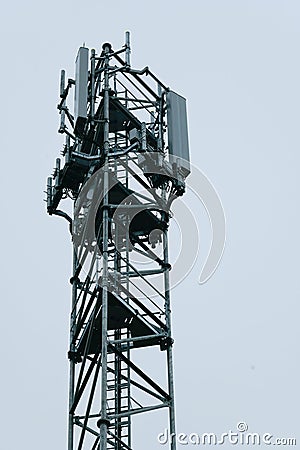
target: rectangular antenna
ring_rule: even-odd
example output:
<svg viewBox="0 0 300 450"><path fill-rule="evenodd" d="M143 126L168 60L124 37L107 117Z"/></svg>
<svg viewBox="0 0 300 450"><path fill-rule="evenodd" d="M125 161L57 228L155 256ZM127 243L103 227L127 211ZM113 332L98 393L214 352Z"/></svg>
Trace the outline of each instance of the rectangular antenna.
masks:
<svg viewBox="0 0 300 450"><path fill-rule="evenodd" d="M178 165L183 171L186 178L190 173L190 157L189 152L188 129L187 120L186 99L172 91L168 91L166 95L167 109L168 139L169 154L173 156L175 160L179 157L177 161Z"/></svg>
<svg viewBox="0 0 300 450"><path fill-rule="evenodd" d="M125 59L126 65L130 67L131 63L130 62L130 55L131 51L130 46L130 32L128 31L126 31L125 36L125 45L126 49L125 54Z"/></svg>
<svg viewBox="0 0 300 450"><path fill-rule="evenodd" d="M65 70L62 69L61 71L60 86L60 97L62 98L64 97L65 89ZM61 133L63 133L65 129L65 109L61 109L60 113L61 115L60 122L60 126L58 131ZM64 100L62 107L65 108L66 104L66 100Z"/></svg>
<svg viewBox="0 0 300 450"><path fill-rule="evenodd" d="M60 96L62 99L64 95L65 85L65 70L63 69L61 70L60 87Z"/></svg>
<svg viewBox="0 0 300 450"><path fill-rule="evenodd" d="M83 131L87 118L87 108L88 86L88 71L89 49L85 47L80 47L78 53L76 60L75 88L74 110L75 128L75 134L80 135Z"/></svg>
<svg viewBox="0 0 300 450"><path fill-rule="evenodd" d="M48 177L47 180L47 207L48 209L51 208L52 200L52 177Z"/></svg>

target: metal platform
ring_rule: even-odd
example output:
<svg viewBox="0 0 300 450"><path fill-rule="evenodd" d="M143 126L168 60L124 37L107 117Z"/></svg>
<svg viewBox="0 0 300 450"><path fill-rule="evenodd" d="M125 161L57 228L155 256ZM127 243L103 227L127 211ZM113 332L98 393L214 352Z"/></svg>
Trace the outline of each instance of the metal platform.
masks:
<svg viewBox="0 0 300 450"><path fill-rule="evenodd" d="M118 294L109 292L108 297L108 330L126 330L130 332L131 342L130 348L137 348L152 345L157 345L160 343L165 327L163 323L158 318L157 321L160 327L153 325L144 317L131 305ZM101 301L102 290L100 287L99 292L99 299L85 327L78 344L77 351L80 355L100 353L102 343L101 340L102 333L101 318L102 306ZM149 310L147 316L153 319L153 315ZM129 349L127 343L123 348L124 351ZM136 298L134 304L142 305Z"/></svg>
<svg viewBox="0 0 300 450"><path fill-rule="evenodd" d="M150 209L146 209L143 203L138 198L134 191L128 188L123 184L115 179L112 173L109 178L109 186L108 201L110 222L114 220L118 229L117 234L119 238L125 240L126 238L126 231L127 229L124 222L124 213L125 209L130 224L129 229L129 237L132 244L133 245L143 236L147 241L151 232L155 230L165 231L168 226L168 215L161 211L156 215ZM95 226L95 232L99 239L100 248L102 248L102 203L101 203L96 215ZM119 208L120 215L114 213L120 205L124 206L124 209ZM111 226L109 232L111 238Z"/></svg>

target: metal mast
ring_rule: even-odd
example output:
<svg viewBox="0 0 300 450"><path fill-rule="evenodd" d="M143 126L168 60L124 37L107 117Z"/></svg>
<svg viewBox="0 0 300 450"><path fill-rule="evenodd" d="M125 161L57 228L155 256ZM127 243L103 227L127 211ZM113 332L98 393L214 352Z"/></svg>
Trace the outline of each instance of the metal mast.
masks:
<svg viewBox="0 0 300 450"><path fill-rule="evenodd" d="M127 31L125 45L116 52L109 43L104 43L100 54L81 46L77 54L75 79L65 79L65 71L61 73L59 113L61 117L59 131L66 136L63 153L64 166L58 158L53 176L47 179L47 208L49 214L63 217L69 221L74 250L73 262L69 357L70 365L68 450L132 449L132 426L136 415L164 408L169 416L169 434L175 436L175 419L169 273L171 268L168 253L168 229L172 202L185 191L185 178L190 174L186 110L185 99L167 88L147 67L141 70L132 69L130 61L130 35ZM135 361L135 355L148 357L149 350L154 362L156 353L162 351L166 356L166 380L161 375L162 370L147 371ZM71 89L75 90L73 115L67 105L67 99ZM69 198L73 202L73 217L65 212ZM171 450L176 450L175 438L169 440Z"/></svg>

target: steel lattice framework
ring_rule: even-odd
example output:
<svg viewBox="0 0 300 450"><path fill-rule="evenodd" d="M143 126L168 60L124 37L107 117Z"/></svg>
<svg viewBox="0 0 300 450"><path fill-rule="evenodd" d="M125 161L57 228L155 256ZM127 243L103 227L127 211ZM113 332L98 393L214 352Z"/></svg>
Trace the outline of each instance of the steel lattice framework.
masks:
<svg viewBox="0 0 300 450"><path fill-rule="evenodd" d="M69 221L74 246L69 358L70 365L68 450L94 449L132 449L132 421L134 415L165 408L169 415L169 433L175 433L175 424L169 274L171 268L168 257L168 231L171 203L185 191L185 179L189 173L188 145L185 100L167 88L147 67L142 70L133 70L130 63L130 39L127 31L125 45L116 52L109 43L103 44L101 54L82 46L77 55L75 79L66 79L64 70L61 75L60 100L58 107L61 117L59 132L65 134L64 166L58 158L53 176L48 178L47 191L48 214L62 216ZM155 371L159 377L151 375L134 361L136 353L151 348L166 355L166 379L162 381L161 370ZM68 95L71 89L75 89L74 115L67 106ZM73 203L73 213L67 214L65 206L68 199ZM175 439L169 444L172 450L176 447Z"/></svg>

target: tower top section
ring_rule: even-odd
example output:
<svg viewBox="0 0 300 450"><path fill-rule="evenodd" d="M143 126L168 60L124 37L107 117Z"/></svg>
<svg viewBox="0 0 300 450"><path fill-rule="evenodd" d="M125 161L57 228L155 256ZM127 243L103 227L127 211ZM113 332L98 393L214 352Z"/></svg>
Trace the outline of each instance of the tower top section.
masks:
<svg viewBox="0 0 300 450"><path fill-rule="evenodd" d="M110 43L104 43L99 53L84 46L79 48L75 64L75 77L66 79L65 70L61 70L59 111L60 115L59 133L67 135L62 155L66 158L64 168L58 158L54 172L55 186L48 179L48 212L53 214L65 193L70 191L74 199L91 175L103 165L106 158L111 159L133 154L137 157L138 163L152 188L161 188L167 181L175 195L182 195L185 188L185 179L190 173L187 115L185 98L172 91L153 74L148 66L141 69L134 69L131 65L131 56L130 33L126 31L124 47L115 51Z"/></svg>

